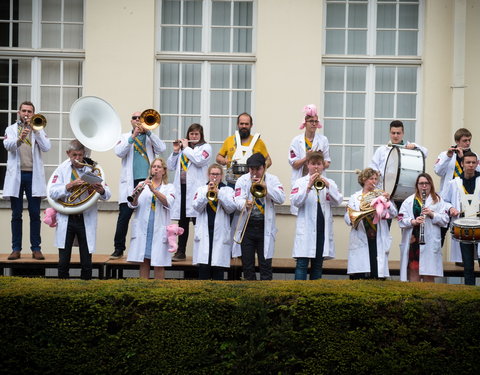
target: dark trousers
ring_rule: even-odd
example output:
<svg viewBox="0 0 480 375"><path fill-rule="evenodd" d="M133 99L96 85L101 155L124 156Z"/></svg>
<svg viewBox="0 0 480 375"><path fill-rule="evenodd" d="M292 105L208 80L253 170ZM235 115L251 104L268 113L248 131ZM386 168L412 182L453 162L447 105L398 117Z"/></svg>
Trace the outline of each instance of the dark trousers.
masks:
<svg viewBox="0 0 480 375"><path fill-rule="evenodd" d="M186 248L189 232L189 225L190 219L195 226L196 218L186 217L186 184L181 184L181 196L180 219L177 224L184 229L184 233L178 237L178 251L184 253Z"/></svg>
<svg viewBox="0 0 480 375"><path fill-rule="evenodd" d="M470 244L461 242L460 244L462 259L464 266L464 281L465 285L475 285L474 262L474 252L478 250L476 250L477 244ZM479 263L480 265L480 258Z"/></svg>
<svg viewBox="0 0 480 375"><path fill-rule="evenodd" d="M245 280L256 280L255 265L255 253L257 254L260 272L260 280L272 280L272 259L265 259L264 254L264 221L259 222L250 220L247 226L241 245L242 254L241 259L242 259L243 275Z"/></svg>
<svg viewBox="0 0 480 375"><path fill-rule="evenodd" d="M66 279L69 278L69 272L72 248L75 237L77 237L79 248L81 268L81 279L86 280L90 280L92 277L92 257L89 252L85 228L83 214L77 215L69 215L67 229L65 244L65 249L59 249L59 254L58 277Z"/></svg>
<svg viewBox="0 0 480 375"><path fill-rule="evenodd" d="M12 251L22 251L22 233L23 221L22 217L23 211L23 194L25 194L27 198L30 221L30 242L32 251L41 251L41 237L40 232L41 228L40 209L41 197L32 197L32 178L33 172L21 171L21 179L18 198L10 197L11 208L12 212L11 226L12 238Z"/></svg>
<svg viewBox="0 0 480 375"><path fill-rule="evenodd" d="M213 243L214 228L209 228L209 253L208 264L199 264L199 270L198 268L199 276L199 280L224 280L224 267L211 266L212 255Z"/></svg>
<svg viewBox="0 0 480 375"><path fill-rule="evenodd" d="M378 279L378 269L377 254L377 250L376 237L374 238L369 238L368 241L369 252L370 270L370 274L366 273L361 273L351 274L350 277L351 280L366 279Z"/></svg>
<svg viewBox="0 0 480 375"><path fill-rule="evenodd" d="M126 248L126 238L128 230L129 224L133 211L133 209L129 208L127 203L119 203L119 214L117 220L116 229L114 239L114 250L124 252ZM134 181L134 186L131 188L132 192L139 183L143 181L142 179L138 179Z"/></svg>

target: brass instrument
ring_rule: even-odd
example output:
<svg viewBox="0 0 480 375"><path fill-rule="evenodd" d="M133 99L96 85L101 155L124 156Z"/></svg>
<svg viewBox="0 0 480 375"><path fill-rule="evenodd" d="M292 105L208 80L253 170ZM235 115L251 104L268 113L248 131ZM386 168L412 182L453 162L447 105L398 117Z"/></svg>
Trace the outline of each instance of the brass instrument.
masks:
<svg viewBox="0 0 480 375"><path fill-rule="evenodd" d="M135 201L135 200L141 193L144 189L146 185L146 184L145 180L144 182L138 185L134 190L130 196L127 196L127 201L131 203ZM148 178L149 182L150 181L153 179L154 175L150 175Z"/></svg>
<svg viewBox="0 0 480 375"><path fill-rule="evenodd" d="M366 217L372 215L376 211L375 208L371 207L371 202L376 198L385 192L379 189L376 189L372 191L359 197L360 201L360 211L357 211L348 206L347 207L347 211L353 228L357 229L361 221Z"/></svg>
<svg viewBox="0 0 480 375"><path fill-rule="evenodd" d="M218 200L218 195L216 190L218 189L218 185L216 182L216 180L213 180L215 181L209 183L209 186L206 196L209 201L213 202Z"/></svg>
<svg viewBox="0 0 480 375"><path fill-rule="evenodd" d="M91 199L97 192L93 189L92 189L90 183L85 182L80 185L76 187L72 193L67 199L66 201L59 201L60 204L66 207L73 206L77 206L81 205ZM91 168L91 172L100 177L101 177L101 170L96 167L97 163L91 159L85 158L88 163L76 161L76 164L89 167ZM76 202L85 192L89 193L87 197L77 202Z"/></svg>
<svg viewBox="0 0 480 375"><path fill-rule="evenodd" d="M317 191L317 192L324 189L325 188L325 184L323 180L319 177L314 180L313 186Z"/></svg>
<svg viewBox="0 0 480 375"><path fill-rule="evenodd" d="M420 224L419 233L419 245L425 245L425 224L424 222ZM424 190L423 189L421 193L422 197L422 211L425 206L426 198L426 191ZM421 215L425 218L425 214Z"/></svg>
<svg viewBox="0 0 480 375"><path fill-rule="evenodd" d="M150 131L155 129L160 125L161 121L161 116L156 110L152 109L146 109L141 113L139 121L140 121L140 125L143 129L148 130Z"/></svg>
<svg viewBox="0 0 480 375"><path fill-rule="evenodd" d="M30 119L30 125L33 130L38 131L42 130L47 125L47 121L45 117L41 114L34 114Z"/></svg>
<svg viewBox="0 0 480 375"><path fill-rule="evenodd" d="M246 229L253 209L253 204L247 210L246 203L240 214L238 218L236 229L235 229L233 241L239 244L241 244L243 240ZM264 179L265 175L262 175L261 181L252 184L250 190L250 194L255 198L264 198L267 194L267 190L264 186L260 185ZM240 238L238 238L237 233L240 233ZM239 232L240 227L242 230Z"/></svg>

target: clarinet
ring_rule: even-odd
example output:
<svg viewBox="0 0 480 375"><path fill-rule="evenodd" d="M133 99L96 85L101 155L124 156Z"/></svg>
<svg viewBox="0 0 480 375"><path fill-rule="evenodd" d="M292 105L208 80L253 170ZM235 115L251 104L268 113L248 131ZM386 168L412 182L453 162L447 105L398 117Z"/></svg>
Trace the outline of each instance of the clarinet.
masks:
<svg viewBox="0 0 480 375"><path fill-rule="evenodd" d="M127 201L131 203L135 200L135 198L139 196L142 191L144 190L146 184L144 181L143 183L138 185L134 190L131 195L127 197ZM153 175L148 176L148 180L152 181Z"/></svg>
<svg viewBox="0 0 480 375"><path fill-rule="evenodd" d="M419 245L425 245L425 239L424 226L424 222L420 224ZM422 190L422 210L425 206L426 196L426 194L425 190ZM424 217L425 219L425 215L421 215Z"/></svg>

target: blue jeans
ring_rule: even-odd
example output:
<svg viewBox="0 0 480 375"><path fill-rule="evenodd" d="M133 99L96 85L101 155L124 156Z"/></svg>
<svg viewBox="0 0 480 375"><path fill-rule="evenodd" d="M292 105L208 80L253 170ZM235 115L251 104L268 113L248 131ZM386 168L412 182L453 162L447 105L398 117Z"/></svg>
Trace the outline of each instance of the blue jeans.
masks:
<svg viewBox="0 0 480 375"><path fill-rule="evenodd" d="M23 209L23 194L25 194L27 198L30 221L30 242L32 251L41 251L41 238L40 231L41 227L40 212L41 197L32 197L32 172L21 171L21 180L19 190L19 198L10 197L11 208L12 212L11 226L12 238L12 251L22 251L22 231L23 221L22 217Z"/></svg>
<svg viewBox="0 0 480 375"><path fill-rule="evenodd" d="M474 252L478 250L476 249L477 245L476 244L460 243L462 259L464 266L464 281L465 285L475 285L474 264ZM480 265L480 259L479 262Z"/></svg>
<svg viewBox="0 0 480 375"><path fill-rule="evenodd" d="M317 250L317 254L315 258L307 258L305 257L297 258L295 273L295 280L307 280L307 275L309 262L311 259L310 280L315 280L323 278L322 277L323 261L323 253L320 257Z"/></svg>

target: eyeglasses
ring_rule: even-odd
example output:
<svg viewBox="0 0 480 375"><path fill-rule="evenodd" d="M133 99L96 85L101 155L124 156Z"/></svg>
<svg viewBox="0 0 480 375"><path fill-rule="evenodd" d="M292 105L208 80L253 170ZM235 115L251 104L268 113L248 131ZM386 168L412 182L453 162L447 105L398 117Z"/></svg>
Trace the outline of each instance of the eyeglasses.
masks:
<svg viewBox="0 0 480 375"><path fill-rule="evenodd" d="M419 182L418 185L430 185L430 183L428 182Z"/></svg>
<svg viewBox="0 0 480 375"><path fill-rule="evenodd" d="M320 122L317 120L307 120L306 122L313 124L317 124Z"/></svg>
<svg viewBox="0 0 480 375"><path fill-rule="evenodd" d="M215 176L219 176L222 174L220 173L210 173L210 175Z"/></svg>
<svg viewBox="0 0 480 375"><path fill-rule="evenodd" d="M131 118L132 120L136 120L140 119L140 116L132 116Z"/></svg>

